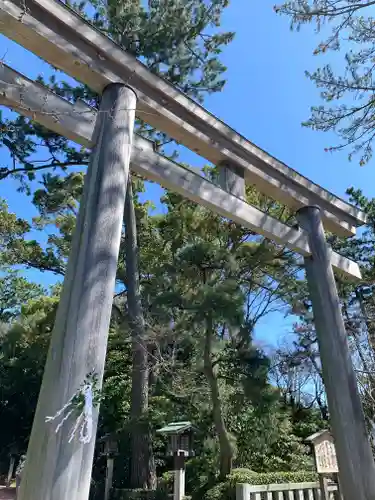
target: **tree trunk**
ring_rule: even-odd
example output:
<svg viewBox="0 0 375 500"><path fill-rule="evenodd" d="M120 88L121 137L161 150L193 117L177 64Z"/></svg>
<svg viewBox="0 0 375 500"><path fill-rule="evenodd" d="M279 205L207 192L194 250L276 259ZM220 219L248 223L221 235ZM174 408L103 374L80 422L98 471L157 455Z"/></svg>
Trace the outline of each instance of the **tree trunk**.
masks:
<svg viewBox="0 0 375 500"><path fill-rule="evenodd" d="M356 336L356 332L353 332L353 334L358 352L364 369L367 373L367 377L368 387L366 387L364 399L365 418L369 428L370 440L373 452L375 448L375 382L373 374L374 370L372 366L367 363L366 356L362 351L362 346L359 339ZM373 362L375 355L375 323L371 314L368 313L367 307L362 294L361 289L357 289L355 293L359 304L362 318L366 325L368 343L370 348L372 351L371 361L373 366ZM373 296L372 298L369 300L373 300Z"/></svg>
<svg viewBox="0 0 375 500"><path fill-rule="evenodd" d="M131 402L131 453L130 482L131 488L156 489L156 479L155 466L152 447L152 440L147 413L148 407L149 376L147 343L145 325L141 301L139 279L137 231L131 179L129 178L124 216L126 231L125 245L127 284L128 311L132 337L132 379Z"/></svg>
<svg viewBox="0 0 375 500"><path fill-rule="evenodd" d="M213 332L212 320L210 318L207 323L204 352L204 372L209 385L211 398L213 409L213 416L215 428L219 439L220 455L220 479L225 479L227 475L231 472L233 456L234 452L230 437L225 425L224 417L223 417L217 376L216 376L211 357Z"/></svg>

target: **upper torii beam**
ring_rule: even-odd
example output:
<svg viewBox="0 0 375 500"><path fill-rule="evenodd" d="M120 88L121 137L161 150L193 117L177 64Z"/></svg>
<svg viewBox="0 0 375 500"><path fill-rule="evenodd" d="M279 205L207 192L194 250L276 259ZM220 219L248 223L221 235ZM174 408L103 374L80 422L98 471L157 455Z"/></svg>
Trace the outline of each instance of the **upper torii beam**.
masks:
<svg viewBox="0 0 375 500"><path fill-rule="evenodd" d="M159 130L163 131L178 141L215 164L228 163L241 171L246 181L254 185L262 192L295 210L308 205L318 205L321 209L325 228L341 236L355 235L355 228L365 222L365 215L358 209L322 188L250 142L169 83L151 72L139 61L97 30L62 2L54 0L0 0L0 31L50 63L100 93L108 84L119 82L130 85L136 90L138 98L137 112L138 116Z"/></svg>

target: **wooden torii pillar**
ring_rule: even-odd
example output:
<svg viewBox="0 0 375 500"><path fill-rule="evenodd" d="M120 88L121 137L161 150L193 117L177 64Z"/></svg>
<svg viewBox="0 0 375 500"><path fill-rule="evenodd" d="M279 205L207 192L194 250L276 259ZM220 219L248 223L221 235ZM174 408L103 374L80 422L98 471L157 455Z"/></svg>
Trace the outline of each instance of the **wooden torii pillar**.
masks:
<svg viewBox="0 0 375 500"><path fill-rule="evenodd" d="M87 173L60 302L58 308L27 454L26 462L21 481L19 500L87 500L89 495L98 415L98 406L93 407L92 438L85 445L76 437L69 443L69 437L77 418L77 413L73 412L56 432L58 423L68 414L64 412L58 421L46 422L46 417L56 414L80 388L88 374L95 373L100 388L102 382L121 235L136 105L136 96L132 89L122 84L110 84L104 91L95 130L95 144Z"/></svg>
<svg viewBox="0 0 375 500"><path fill-rule="evenodd" d="M304 258L307 279L314 312L314 321L318 339L324 381L332 425L332 429L336 444L337 456L340 472L342 492L345 500L375 500L375 466L367 431L362 405L357 386L356 378L348 346L347 337L331 262L330 250L326 241L319 206L306 206L297 211L297 218L300 225L308 234L311 256ZM222 188L239 197L245 198L244 171L229 164L221 164L219 168L219 181Z"/></svg>
<svg viewBox="0 0 375 500"><path fill-rule="evenodd" d="M365 422L363 410L347 339L347 334L342 316L340 303L330 259L330 250L326 241L319 207L311 206L299 209L297 216L300 226L308 232L311 256L304 259L307 279L314 312L314 321L317 334L323 374L333 434L335 442L342 492L344 500L375 500L375 466Z"/></svg>

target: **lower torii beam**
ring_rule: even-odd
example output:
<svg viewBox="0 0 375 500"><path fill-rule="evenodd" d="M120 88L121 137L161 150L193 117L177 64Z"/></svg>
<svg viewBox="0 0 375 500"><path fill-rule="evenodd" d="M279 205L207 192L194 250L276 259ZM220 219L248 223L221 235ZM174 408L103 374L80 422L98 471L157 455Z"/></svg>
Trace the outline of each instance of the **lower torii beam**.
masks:
<svg viewBox="0 0 375 500"><path fill-rule="evenodd" d="M305 258L305 267L313 308L315 326L317 334L324 381L337 456L342 493L345 500L375 500L375 466L367 431L360 397L358 391L356 378L348 346L347 334L341 312L341 308L331 264L330 252L326 241L319 207L305 207L298 212L298 220L309 236L311 256Z"/></svg>
<svg viewBox="0 0 375 500"><path fill-rule="evenodd" d="M205 207L289 248L304 256L310 255L307 232L290 227L262 212L231 193L215 185L200 175L197 170L185 168L153 151L153 143L135 135L130 165L133 171L170 189ZM96 110L79 101L73 104L50 91L44 86L33 81L2 63L0 67L0 104L3 104L36 121L48 128L86 147L94 147L93 131L97 116ZM359 266L350 260L332 251L331 262L333 267L351 279L361 279ZM238 178L239 186L245 188L242 180ZM225 184L226 189L231 187Z"/></svg>
<svg viewBox="0 0 375 500"><path fill-rule="evenodd" d="M86 444L79 439L79 427L75 438L70 441L71 432L78 416L77 409L69 415L70 406L54 421L46 422L47 416L56 416L79 390L89 374L96 379L100 390L103 375L121 235L135 114L136 97L132 89L120 84L111 84L104 91L95 133L96 141L87 173L65 279L56 317L28 449L25 467L22 477L19 500L87 500L89 496L98 414L98 406L92 406L92 421L89 414L90 401L86 399L88 412L85 433L92 431Z"/></svg>

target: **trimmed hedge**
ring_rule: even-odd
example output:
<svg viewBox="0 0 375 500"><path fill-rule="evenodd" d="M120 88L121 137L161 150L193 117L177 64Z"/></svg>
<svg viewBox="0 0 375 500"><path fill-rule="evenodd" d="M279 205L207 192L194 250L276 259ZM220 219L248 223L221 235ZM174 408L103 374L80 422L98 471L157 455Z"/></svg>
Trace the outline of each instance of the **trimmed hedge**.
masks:
<svg viewBox="0 0 375 500"><path fill-rule="evenodd" d="M290 483L311 482L318 481L318 477L317 473L309 471L293 472L279 472L257 473L247 469L235 469L228 477L229 484L245 483L253 485L279 484L286 483Z"/></svg>
<svg viewBox="0 0 375 500"><path fill-rule="evenodd" d="M288 483L313 482L318 481L318 475L313 472L283 472L257 473L248 469L236 469L227 477L227 481L215 485L205 492L204 500L235 500L236 496L236 484L243 483L254 485L279 484Z"/></svg>

